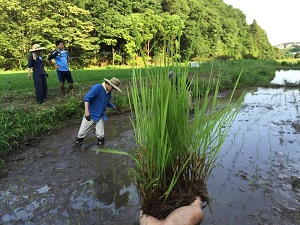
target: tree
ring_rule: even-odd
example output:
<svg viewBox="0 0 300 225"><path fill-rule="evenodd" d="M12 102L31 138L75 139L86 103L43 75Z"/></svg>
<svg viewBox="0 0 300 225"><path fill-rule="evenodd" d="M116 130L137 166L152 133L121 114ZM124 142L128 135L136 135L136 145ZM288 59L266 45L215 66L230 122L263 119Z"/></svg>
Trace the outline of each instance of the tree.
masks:
<svg viewBox="0 0 300 225"><path fill-rule="evenodd" d="M257 24L256 20L254 20L252 24L250 26L250 35L251 33L254 49L254 54L252 54L258 58L265 59L274 59L274 50L270 43L269 44L268 38L264 30Z"/></svg>
<svg viewBox="0 0 300 225"><path fill-rule="evenodd" d="M63 2L59 0L37 0L33 2L21 0L0 0L0 27L1 31L0 38L0 48L1 52L0 61L0 67L5 69L22 68L26 67L28 50L33 43L39 43L52 50L57 39L64 39L68 50L72 57L76 57L74 64L78 66L98 65L102 55L106 55L108 62L114 64L116 59L118 63L125 63L127 59L139 54L135 45L131 18L136 21L135 25L138 30L143 50L151 58L155 52L163 53L164 37L168 37L170 48L181 50L175 53L176 57L186 61L192 58L208 58L214 56L226 56L236 58L257 58L266 59L275 57L273 48L270 44L266 34L255 21L249 26L246 22L246 17L243 12L225 4L222 0L147 0L143 1L133 0L67 0ZM176 38L180 35L180 39Z"/></svg>
<svg viewBox="0 0 300 225"><path fill-rule="evenodd" d="M132 12L135 13L143 13L149 10L155 12L157 14L158 14L162 12L161 1L162 0L142 0L144 1L137 0L133 0L132 3Z"/></svg>
<svg viewBox="0 0 300 225"><path fill-rule="evenodd" d="M163 0L162 3L162 7L164 12L167 12L171 14L172 15L176 15L181 16L179 17L185 21L187 20L190 13L190 8L188 2L189 1L183 0Z"/></svg>
<svg viewBox="0 0 300 225"><path fill-rule="evenodd" d="M90 35L94 29L89 12L76 6L71 5L70 3L62 2L58 0L36 0L33 8L31 2L19 0L2 0L0 9L2 22L0 26L5 35L1 35L2 42L0 43L0 47L6 55L1 66L8 69L17 68L21 69L25 67L27 63L27 59L28 51L33 43L39 43L50 49L54 48L56 39L64 39L67 43L70 54L74 56L80 56L80 63L87 66L90 57L98 50L97 39ZM18 61L18 66L16 64Z"/></svg>

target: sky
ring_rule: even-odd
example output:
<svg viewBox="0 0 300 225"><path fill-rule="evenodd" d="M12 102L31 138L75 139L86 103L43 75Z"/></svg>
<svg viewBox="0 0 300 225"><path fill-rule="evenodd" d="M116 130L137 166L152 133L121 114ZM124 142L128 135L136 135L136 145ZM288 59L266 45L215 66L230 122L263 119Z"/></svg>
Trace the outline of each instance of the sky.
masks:
<svg viewBox="0 0 300 225"><path fill-rule="evenodd" d="M247 23L251 24L253 21L255 19L260 27L265 31L268 37L270 43L274 46L282 43L291 42L300 42L300 19L299 14L300 4L300 0L224 0L222 1L228 5L232 5L234 8L238 8L246 15Z"/></svg>

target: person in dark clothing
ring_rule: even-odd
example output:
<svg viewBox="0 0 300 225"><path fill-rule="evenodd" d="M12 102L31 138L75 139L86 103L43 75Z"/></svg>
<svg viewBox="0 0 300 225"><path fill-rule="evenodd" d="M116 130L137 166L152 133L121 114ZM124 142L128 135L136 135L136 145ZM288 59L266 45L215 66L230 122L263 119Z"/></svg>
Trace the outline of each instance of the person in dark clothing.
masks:
<svg viewBox="0 0 300 225"><path fill-rule="evenodd" d="M28 56L28 79L32 78L31 77L31 70L32 68L35 89L36 95L36 99L39 104L43 104L42 103L47 101L47 90L48 92L47 82L46 78L48 75L45 70L42 59L41 55L41 51L47 48L42 47L38 44L34 44L30 50L28 51L32 53Z"/></svg>
<svg viewBox="0 0 300 225"><path fill-rule="evenodd" d="M57 42L56 40L56 49L49 55L48 60L51 65L55 67L59 80L61 89L63 96L66 93L64 84L66 80L69 84L70 95L75 95L74 90L73 80L72 77L71 72L69 69L69 56L67 52L64 48L64 44L62 40L58 40ZM55 63L54 65L53 60L54 58Z"/></svg>

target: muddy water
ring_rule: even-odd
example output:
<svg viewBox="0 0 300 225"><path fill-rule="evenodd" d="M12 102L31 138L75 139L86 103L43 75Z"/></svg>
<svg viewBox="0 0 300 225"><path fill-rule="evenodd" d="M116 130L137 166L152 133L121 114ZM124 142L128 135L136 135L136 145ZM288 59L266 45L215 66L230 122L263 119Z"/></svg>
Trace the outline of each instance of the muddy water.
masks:
<svg viewBox="0 0 300 225"><path fill-rule="evenodd" d="M210 193L214 200L212 207L212 213L206 212L205 224L241 224L245 225L258 224L300 224L300 131L299 127L300 115L300 95L299 90L287 89L282 88L276 89L271 89L260 88L251 90L246 94L242 109L236 119L226 141L223 146L218 161L220 165L213 172L210 178L208 185Z"/></svg>
<svg viewBox="0 0 300 225"><path fill-rule="evenodd" d="M75 138L80 124L68 127L60 131L42 137L37 145L23 151L8 159L7 166L9 170L8 177L0 179L0 224L100 224L133 224L138 221L139 211L138 198L132 177L127 171L132 165L132 161L127 158L109 154L97 153L96 139L93 133L89 134L82 147L73 148ZM111 116L106 125L106 148L120 149L128 151L134 148L133 132L128 113L120 116Z"/></svg>
<svg viewBox="0 0 300 225"><path fill-rule="evenodd" d="M218 161L219 166L215 168L208 182L209 193L213 199L210 212L209 207L204 207L205 217L203 224L251 225L256 224L300 224L300 98L299 90L282 88L274 89L257 88L247 91L242 109L236 119L221 150ZM137 224L139 211L138 199L132 176L127 170L134 164L128 157L97 153L96 139L92 132L86 139L83 146L78 149L73 149L74 138L79 128L79 124L42 137L37 144L22 151L8 160L7 166L9 170L8 177L0 179L0 224ZM106 148L120 149L129 151L135 147L132 128L129 121L129 114L110 116L106 126Z"/></svg>

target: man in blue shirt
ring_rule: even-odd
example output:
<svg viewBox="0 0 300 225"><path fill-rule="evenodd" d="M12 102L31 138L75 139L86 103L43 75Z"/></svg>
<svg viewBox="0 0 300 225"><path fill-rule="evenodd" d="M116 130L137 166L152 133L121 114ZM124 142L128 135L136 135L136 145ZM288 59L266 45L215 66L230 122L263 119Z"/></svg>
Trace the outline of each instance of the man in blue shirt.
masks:
<svg viewBox="0 0 300 225"><path fill-rule="evenodd" d="M65 88L64 83L66 79L69 84L70 94L74 95L73 87L74 89L73 81L71 73L69 69L69 58L68 54L64 49L64 44L62 40L58 40L57 42L56 40L56 49L52 52L48 58L50 64L55 67L60 83L60 85L63 95L65 95ZM53 60L53 58L56 64L54 66Z"/></svg>
<svg viewBox="0 0 300 225"><path fill-rule="evenodd" d="M85 96L84 101L85 113L83 117L82 121L76 140L75 146L80 146L82 143L85 137L91 128L94 123L96 126L96 134L98 141L99 146L104 144L104 122L108 120L105 113L107 107L114 109L116 108L115 105L110 102L112 91L115 90L122 92L120 88L120 81L114 77L109 80L107 79L103 79L106 81L101 84L96 84L92 86L90 90Z"/></svg>

